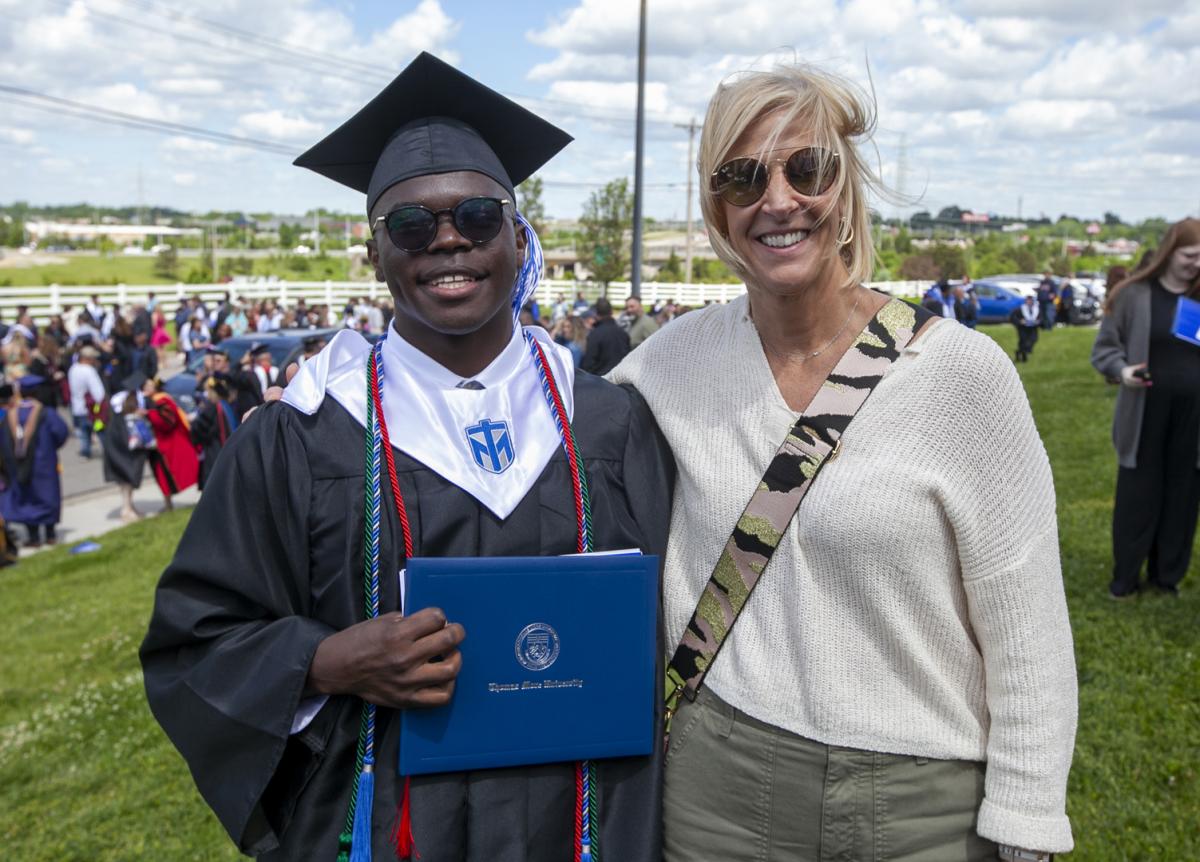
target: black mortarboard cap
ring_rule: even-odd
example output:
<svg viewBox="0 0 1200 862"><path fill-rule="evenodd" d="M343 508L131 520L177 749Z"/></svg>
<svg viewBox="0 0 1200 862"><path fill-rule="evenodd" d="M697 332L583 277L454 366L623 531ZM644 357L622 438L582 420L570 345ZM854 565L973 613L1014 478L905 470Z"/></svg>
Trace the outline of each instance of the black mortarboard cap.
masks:
<svg viewBox="0 0 1200 862"><path fill-rule="evenodd" d="M403 180L425 175L467 170L482 173L497 181L510 193L572 140L567 133L430 54L423 52L365 107L293 162L366 194L368 213L385 189Z"/></svg>
<svg viewBox="0 0 1200 862"><path fill-rule="evenodd" d="M253 344L248 352L249 356L254 357L260 356L269 353L270 349L268 345L262 342Z"/></svg>

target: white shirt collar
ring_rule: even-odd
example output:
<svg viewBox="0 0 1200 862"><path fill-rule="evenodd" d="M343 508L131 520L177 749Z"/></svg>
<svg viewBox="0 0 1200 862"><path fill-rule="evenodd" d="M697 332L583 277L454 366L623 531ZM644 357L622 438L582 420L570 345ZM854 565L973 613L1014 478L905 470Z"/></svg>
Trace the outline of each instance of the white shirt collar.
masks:
<svg viewBox="0 0 1200 862"><path fill-rule="evenodd" d="M562 443L542 390L540 377L521 328L516 326L511 341L493 361L475 378L486 388L479 390L458 388L464 379L445 368L390 330L384 346L384 411L392 444L468 493L502 519L507 517L530 491ZM316 413L328 393L362 426L366 421L365 364L372 346L358 333L347 330L338 333L323 350L303 365L285 391L283 402L308 414ZM545 353L569 419L573 416L574 365L569 351L555 344L546 331L534 326L528 331ZM497 472L496 463L476 458L471 442L471 432L482 422L504 423L513 457L502 458Z"/></svg>

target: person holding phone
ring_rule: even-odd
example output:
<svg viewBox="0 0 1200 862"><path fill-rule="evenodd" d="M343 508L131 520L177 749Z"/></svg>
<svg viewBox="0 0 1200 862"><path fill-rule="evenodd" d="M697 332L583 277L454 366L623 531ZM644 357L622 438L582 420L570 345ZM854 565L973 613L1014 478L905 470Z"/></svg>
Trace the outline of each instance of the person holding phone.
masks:
<svg viewBox="0 0 1200 862"><path fill-rule="evenodd" d="M1096 370L1121 387L1117 397L1112 435L1119 463L1112 526L1114 568L1108 594L1115 599L1128 599L1140 592L1142 564L1147 566L1146 587L1174 597L1189 565L1200 503L1200 347L1174 335L1174 322L1182 298L1200 299L1200 219L1190 218L1171 225L1156 252L1107 293L1104 318L1092 350L1091 361Z"/></svg>

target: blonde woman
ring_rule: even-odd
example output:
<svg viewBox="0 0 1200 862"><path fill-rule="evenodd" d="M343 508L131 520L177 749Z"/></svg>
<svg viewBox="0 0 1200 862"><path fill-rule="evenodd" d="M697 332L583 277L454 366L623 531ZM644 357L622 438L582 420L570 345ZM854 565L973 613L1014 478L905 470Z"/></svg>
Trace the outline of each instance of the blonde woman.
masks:
<svg viewBox="0 0 1200 862"><path fill-rule="evenodd" d="M993 341L953 322L929 321L891 365L842 434L837 454L813 482L698 691L674 716L664 787L667 860L939 860L1044 859L1073 847L1064 798L1076 723L1076 676L1060 567L1051 469L1014 366ZM682 316L626 358L611 377L640 389L672 447L679 469L663 587L668 641L677 644L744 508L784 438L820 391L841 392L845 381L826 379L851 347L870 353L879 316L912 320L916 312L862 286L874 268L866 193L874 177L858 151L874 124L868 99L848 82L807 66L741 76L719 87L708 108L699 153L703 214L715 252L748 285L745 297Z"/></svg>

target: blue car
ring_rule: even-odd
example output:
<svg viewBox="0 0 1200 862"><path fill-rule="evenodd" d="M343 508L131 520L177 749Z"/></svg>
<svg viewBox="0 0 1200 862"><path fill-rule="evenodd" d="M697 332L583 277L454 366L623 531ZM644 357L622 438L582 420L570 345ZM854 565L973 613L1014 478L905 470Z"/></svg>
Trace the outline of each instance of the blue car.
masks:
<svg viewBox="0 0 1200 862"><path fill-rule="evenodd" d="M1008 322L1010 314L1024 302L1023 296L1011 288L986 280L981 280L971 283L978 301L978 322L982 324Z"/></svg>

